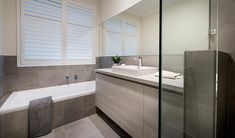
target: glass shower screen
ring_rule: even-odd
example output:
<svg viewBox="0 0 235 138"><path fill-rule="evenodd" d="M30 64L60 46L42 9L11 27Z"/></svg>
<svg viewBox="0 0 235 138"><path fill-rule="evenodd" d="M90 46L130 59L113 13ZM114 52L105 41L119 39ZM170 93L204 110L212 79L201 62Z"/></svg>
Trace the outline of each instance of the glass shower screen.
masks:
<svg viewBox="0 0 235 138"><path fill-rule="evenodd" d="M209 32L211 25L211 21L210 0L162 0L161 3L161 55L161 69L162 75L160 79L161 84L160 99L160 134L161 138L212 138L216 136L216 110L217 112L216 103L217 103L216 98L217 94L216 91L217 67L216 69L218 52L214 49L210 48L210 40L211 38Z"/></svg>

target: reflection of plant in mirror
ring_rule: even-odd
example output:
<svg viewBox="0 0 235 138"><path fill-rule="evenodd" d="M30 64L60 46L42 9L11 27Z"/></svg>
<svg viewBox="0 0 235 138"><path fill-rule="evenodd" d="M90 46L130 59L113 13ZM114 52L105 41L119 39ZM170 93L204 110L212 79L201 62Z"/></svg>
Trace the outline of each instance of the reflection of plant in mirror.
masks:
<svg viewBox="0 0 235 138"><path fill-rule="evenodd" d="M119 64L121 60L122 60L120 56L116 55L118 56L114 56L113 55L112 60L115 64Z"/></svg>

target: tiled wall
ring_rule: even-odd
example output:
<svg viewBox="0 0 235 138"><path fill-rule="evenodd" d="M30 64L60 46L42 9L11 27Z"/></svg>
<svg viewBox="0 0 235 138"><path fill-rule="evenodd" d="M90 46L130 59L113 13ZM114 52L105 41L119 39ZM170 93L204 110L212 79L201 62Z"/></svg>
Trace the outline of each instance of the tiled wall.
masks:
<svg viewBox="0 0 235 138"><path fill-rule="evenodd" d="M178 54L180 55L163 55L163 59L162 57L163 63L163 68L166 70L177 72L181 73L182 75L184 72L184 55ZM158 67L159 65L159 56L153 55L146 56L145 54L145 56L141 56L143 61L143 65L145 66L149 66ZM101 57L97 58L98 68L110 68L113 64L111 57L107 56L105 57ZM123 56L122 59L121 63L127 64L130 65L138 65L138 56Z"/></svg>
<svg viewBox="0 0 235 138"><path fill-rule="evenodd" d="M235 137L235 130L234 132L235 128L235 59L231 59L230 70L230 75L229 90L229 136L231 137Z"/></svg>
<svg viewBox="0 0 235 138"><path fill-rule="evenodd" d="M235 32L235 15L234 17L235 9L235 1L233 0L218 0L218 29L219 27L218 34L218 47L220 51L222 51L226 52L230 54L232 58L231 59L230 70L231 75L230 76L229 95L229 126L230 128L229 133L229 137L235 137L235 90L235 38L234 40Z"/></svg>
<svg viewBox="0 0 235 138"><path fill-rule="evenodd" d="M4 85L4 93L8 93L14 91L24 90L28 89L45 87L66 84L67 82L65 76L70 76L69 83L73 83L87 81L95 80L95 75L94 71L95 69L95 65L87 65L67 66L63 66L41 67L23 67L18 68L17 65L17 61L16 56L7 56L0 58L0 65L2 62L2 69L4 69L3 74L5 74ZM79 79L75 80L73 76L78 75Z"/></svg>
<svg viewBox="0 0 235 138"><path fill-rule="evenodd" d="M0 97L2 97L4 93L4 56L0 56Z"/></svg>
<svg viewBox="0 0 235 138"><path fill-rule="evenodd" d="M67 66L62 66L40 67L23 67L17 68L17 56L0 56L0 97L7 93L14 91L25 90L34 88L38 88L58 85L62 85L67 83L65 77L68 76L70 77L69 83L73 83L85 81L95 80L95 71L94 73L95 68L110 68L113 64L111 57L97 57L97 65L89 65ZM183 55L164 55L163 58L163 66L166 70L178 72L183 74L183 63L184 65ZM159 60L158 56L141 56L143 60L143 65L148 66L154 66L158 67ZM124 56L122 62L122 63L134 65L138 65L138 56ZM78 75L79 79L75 80L73 76Z"/></svg>
<svg viewBox="0 0 235 138"><path fill-rule="evenodd" d="M215 73L216 75L215 68L215 52L206 51L202 52L186 52L185 63L185 124L185 128L186 138L190 137L207 138L212 138L214 135L214 102L215 80Z"/></svg>
<svg viewBox="0 0 235 138"><path fill-rule="evenodd" d="M226 137L227 115L227 96L228 92L229 62L229 55L224 53L219 52L218 80L218 84L217 99L215 94L216 82L216 51L195 51L193 52L186 52L185 59L185 89L184 87L185 93L185 115L184 126L186 135L185 137L213 138L215 133L213 128L217 127L217 137ZM216 118L217 121L215 123L215 116ZM215 103L217 103L217 109L215 104Z"/></svg>
<svg viewBox="0 0 235 138"><path fill-rule="evenodd" d="M228 133L227 135L228 129L228 123L226 122L230 122L228 120L228 99L229 89L229 85L230 77L229 79L230 73L230 55L226 53L220 52L219 51L218 64L218 89L217 108L217 137L229 137Z"/></svg>

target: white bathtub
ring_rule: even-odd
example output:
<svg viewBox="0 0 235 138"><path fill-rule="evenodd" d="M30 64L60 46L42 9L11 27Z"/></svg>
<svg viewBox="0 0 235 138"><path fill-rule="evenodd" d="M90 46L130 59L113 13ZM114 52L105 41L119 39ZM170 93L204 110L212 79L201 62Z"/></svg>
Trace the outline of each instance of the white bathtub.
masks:
<svg viewBox="0 0 235 138"><path fill-rule="evenodd" d="M95 81L87 81L89 82L84 82L66 85L65 85L50 87L36 89L21 91L17 91L12 93L5 102L0 109L0 114L4 114L21 110L26 109L29 107L29 102L32 100L41 98L49 96L52 96L53 101L56 102L57 102L74 98L88 95L96 93L95 92Z"/></svg>

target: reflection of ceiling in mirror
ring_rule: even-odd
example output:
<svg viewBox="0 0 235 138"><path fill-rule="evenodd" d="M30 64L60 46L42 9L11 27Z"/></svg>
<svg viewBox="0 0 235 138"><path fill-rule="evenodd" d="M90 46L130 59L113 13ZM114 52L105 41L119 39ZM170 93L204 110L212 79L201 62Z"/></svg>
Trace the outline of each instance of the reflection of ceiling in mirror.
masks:
<svg viewBox="0 0 235 138"><path fill-rule="evenodd" d="M159 0L142 0L142 1L132 7L125 11L125 12L139 17L143 17L153 12L158 10L159 8Z"/></svg>
<svg viewBox="0 0 235 138"><path fill-rule="evenodd" d="M142 1L125 11L126 13L137 16L138 17L144 17L149 14L150 14L159 10L159 1L161 0L142 0ZM163 0L163 6L166 7L173 5L181 1L184 1L182 0Z"/></svg>

